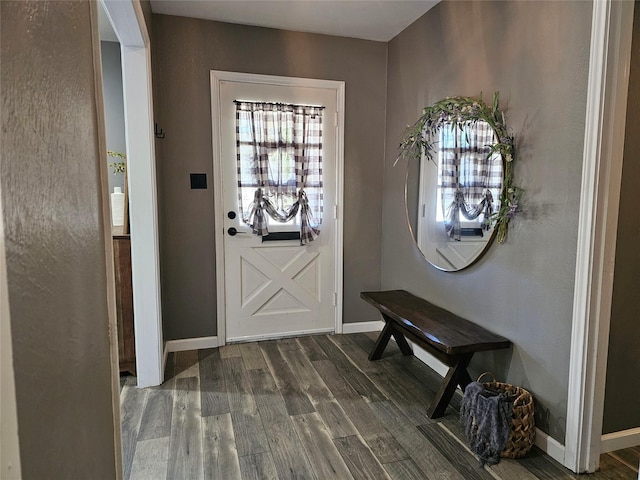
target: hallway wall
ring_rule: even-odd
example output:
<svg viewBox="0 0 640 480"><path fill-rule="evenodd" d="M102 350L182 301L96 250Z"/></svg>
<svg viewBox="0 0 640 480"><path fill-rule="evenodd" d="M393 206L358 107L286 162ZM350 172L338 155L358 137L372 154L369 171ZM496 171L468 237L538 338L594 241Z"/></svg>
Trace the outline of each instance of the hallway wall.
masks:
<svg viewBox="0 0 640 480"><path fill-rule="evenodd" d="M107 142L107 149L119 153L126 154L126 143L124 109L120 44L116 42L101 41L101 52L103 76L103 88ZM120 187L124 193L124 173L113 174L113 169L109 166L109 193L113 192L115 187ZM120 162L120 158L108 157L108 163Z"/></svg>
<svg viewBox="0 0 640 480"><path fill-rule="evenodd" d="M212 159L210 70L219 70L346 81L344 176L344 323L377 320L380 316L359 297L360 291L380 289L380 259L383 155L384 150L387 43L239 25L166 15L153 15L154 108L158 125L167 134L164 139L155 141L159 189L164 336L166 340L217 335ZM189 190L189 173L207 173L208 190Z"/></svg>
<svg viewBox="0 0 640 480"><path fill-rule="evenodd" d="M107 298L106 250L103 223L100 181L102 166L98 140L101 133L98 123L90 2L1 1L0 6L0 44L2 115L0 176L5 233L7 274L22 475L24 479L116 479L115 439Z"/></svg>
<svg viewBox="0 0 640 480"><path fill-rule="evenodd" d="M512 340L514 349L476 355L471 365L472 378L483 371L492 371L498 379L529 388L536 400L536 426L564 444L579 203L585 121L587 81L592 10L592 2L546 2L458 1L440 3L389 43L386 158L384 179L382 288L404 288ZM515 168L515 182L525 189L522 211L511 224L506 244L494 244L476 265L457 273L444 273L430 266L418 251L406 227L404 195L406 163L393 167L401 134L408 124L415 122L425 106L452 95L479 96L490 102L493 92L498 91L506 119L516 138L518 159Z"/></svg>

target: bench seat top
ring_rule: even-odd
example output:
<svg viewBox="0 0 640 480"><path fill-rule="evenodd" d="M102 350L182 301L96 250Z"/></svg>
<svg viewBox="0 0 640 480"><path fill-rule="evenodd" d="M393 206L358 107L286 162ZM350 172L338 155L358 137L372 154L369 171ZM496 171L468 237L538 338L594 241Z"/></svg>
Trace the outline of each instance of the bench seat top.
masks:
<svg viewBox="0 0 640 480"><path fill-rule="evenodd" d="M401 290L391 291L361 292L361 298L380 310L384 314L418 337L423 339L434 348L448 355L456 355L504 348L508 348L512 345L509 340L486 329L472 322L459 317L452 313L406 291Z"/></svg>

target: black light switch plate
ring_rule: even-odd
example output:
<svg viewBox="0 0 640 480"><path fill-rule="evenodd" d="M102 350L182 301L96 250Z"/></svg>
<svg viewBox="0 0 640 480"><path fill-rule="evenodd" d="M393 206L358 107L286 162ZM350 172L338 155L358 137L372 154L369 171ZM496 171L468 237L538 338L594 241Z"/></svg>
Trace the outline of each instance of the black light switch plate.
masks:
<svg viewBox="0 0 640 480"><path fill-rule="evenodd" d="M192 173L190 175L191 189L206 189L207 187L207 181L206 174L204 173Z"/></svg>

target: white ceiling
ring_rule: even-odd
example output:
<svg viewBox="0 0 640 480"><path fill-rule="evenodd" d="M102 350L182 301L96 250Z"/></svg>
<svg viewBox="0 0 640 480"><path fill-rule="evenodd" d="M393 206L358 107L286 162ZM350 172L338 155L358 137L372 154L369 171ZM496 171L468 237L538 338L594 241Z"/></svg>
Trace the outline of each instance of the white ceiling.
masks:
<svg viewBox="0 0 640 480"><path fill-rule="evenodd" d="M348 0L344 1L328 0L151 0L152 11L155 13L196 18L248 25L357 38L380 41L389 41L440 1L438 0Z"/></svg>

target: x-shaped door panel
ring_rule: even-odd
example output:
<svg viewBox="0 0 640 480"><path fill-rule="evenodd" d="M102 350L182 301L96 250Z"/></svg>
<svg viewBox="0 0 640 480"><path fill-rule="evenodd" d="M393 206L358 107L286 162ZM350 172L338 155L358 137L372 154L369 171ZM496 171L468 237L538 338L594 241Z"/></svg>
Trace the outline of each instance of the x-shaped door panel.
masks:
<svg viewBox="0 0 640 480"><path fill-rule="evenodd" d="M240 296L242 314L246 317L276 314L302 313L316 310L321 299L320 282L320 269L319 254L315 252L310 252L304 247L255 247L241 250L241 292Z"/></svg>

